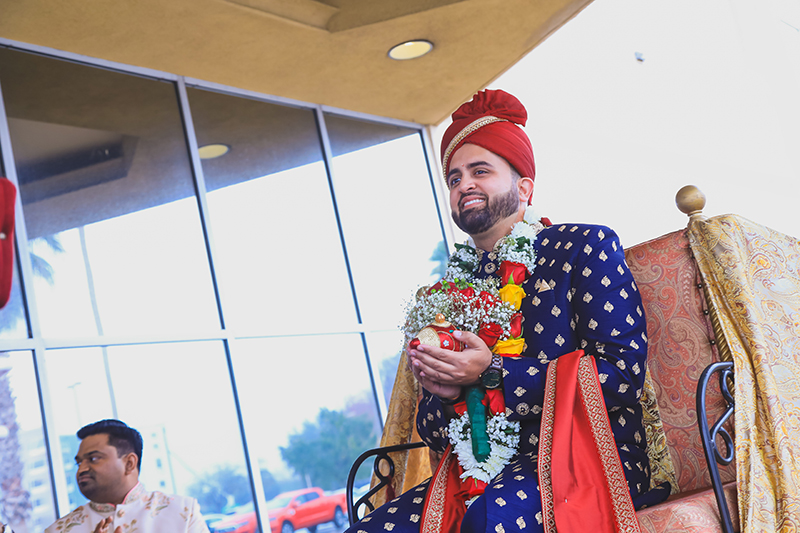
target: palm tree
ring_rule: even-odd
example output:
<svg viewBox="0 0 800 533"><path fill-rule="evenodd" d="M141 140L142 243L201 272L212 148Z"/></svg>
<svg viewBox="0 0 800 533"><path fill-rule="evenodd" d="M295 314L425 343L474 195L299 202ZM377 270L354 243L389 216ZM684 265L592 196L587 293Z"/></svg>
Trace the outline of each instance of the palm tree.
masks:
<svg viewBox="0 0 800 533"><path fill-rule="evenodd" d="M20 455L19 431L15 402L10 383L10 365L5 368L0 368L0 492L2 496L0 503L1 514L16 530L20 530L28 518L31 509L30 494L22 485L24 465ZM12 314L0 322L0 331L15 328L18 322L24 319L23 305L13 296L20 293L18 289L13 290L9 308ZM42 278L50 284L54 284L54 272L52 267L43 257L31 252L30 257L33 274ZM63 253L64 249L57 234L33 239L42 242L55 253ZM10 358L7 353L0 353L0 361Z"/></svg>

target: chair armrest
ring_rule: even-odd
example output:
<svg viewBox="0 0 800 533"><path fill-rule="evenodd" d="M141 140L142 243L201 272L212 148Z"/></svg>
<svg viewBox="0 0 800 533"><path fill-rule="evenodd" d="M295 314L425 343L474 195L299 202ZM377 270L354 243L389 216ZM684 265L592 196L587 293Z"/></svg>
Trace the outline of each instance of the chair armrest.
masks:
<svg viewBox="0 0 800 533"><path fill-rule="evenodd" d="M734 455L734 445L732 437L723 426L733 413L735 408L734 399L728 384L733 382L734 374L732 362L714 362L704 369L698 382L696 401L698 423L705 456L720 514L721 526L724 533L734 533L729 511L720 477L718 464L727 465L732 462ZM715 422L709 428L706 400L709 381L715 373L719 375L719 387L726 406L725 410ZM724 441L727 453L723 456L717 445L718 435Z"/></svg>
<svg viewBox="0 0 800 533"><path fill-rule="evenodd" d="M356 460L350 470L346 487L346 497L350 526L357 521L357 510L364 504L371 512L375 509L369 499L380 490L391 483L395 469L394 463L388 454L393 452L404 451L427 446L423 441L405 444L375 448L362 453ZM373 472L380 482L359 498L357 502L353 503L353 487L359 467L371 456L375 456L373 467ZM382 460L388 467L388 474L384 475L380 468Z"/></svg>

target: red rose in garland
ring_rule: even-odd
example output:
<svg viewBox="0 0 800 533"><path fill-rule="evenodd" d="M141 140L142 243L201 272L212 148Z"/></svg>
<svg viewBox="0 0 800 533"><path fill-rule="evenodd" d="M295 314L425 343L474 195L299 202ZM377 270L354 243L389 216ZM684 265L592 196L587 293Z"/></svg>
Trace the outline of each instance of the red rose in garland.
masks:
<svg viewBox="0 0 800 533"><path fill-rule="evenodd" d="M501 326L495 323L484 323L481 327L477 334L486 344L490 348L494 346L503 333L503 330Z"/></svg>
<svg viewBox="0 0 800 533"><path fill-rule="evenodd" d="M519 338L522 334L522 313L517 313L511 318L510 325L510 334L512 338Z"/></svg>
<svg viewBox="0 0 800 533"><path fill-rule="evenodd" d="M528 270L526 266L519 263L508 261L501 262L498 272L503 285L506 285L510 283L517 285L521 285L527 278L528 274Z"/></svg>
<svg viewBox="0 0 800 533"><path fill-rule="evenodd" d="M479 305L488 308L493 307L497 305L502 301L497 297L485 291L481 291L478 296L479 300Z"/></svg>

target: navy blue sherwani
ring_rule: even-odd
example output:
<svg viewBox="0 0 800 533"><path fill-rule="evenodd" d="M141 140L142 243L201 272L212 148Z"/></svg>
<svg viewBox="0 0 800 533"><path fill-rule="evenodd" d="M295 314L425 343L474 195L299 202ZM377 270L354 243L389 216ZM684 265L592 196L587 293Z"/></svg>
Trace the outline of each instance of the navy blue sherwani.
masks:
<svg viewBox="0 0 800 533"><path fill-rule="evenodd" d="M489 485L484 494L470 506L462 524L462 531L500 532L523 531L542 531L541 501L538 487L537 458L540 424L548 363L564 354L580 349L594 356L610 422L635 508L663 500L669 495L669 487L663 487L649 492L650 476L640 399L645 378L647 346L646 327L640 296L615 233L607 227L581 224L563 224L549 227L540 232L535 243L537 267L523 286L526 293L521 308L526 346L520 357L504 358L503 387L508 419L521 423L520 446L517 455ZM350 529L354 532L418 531L428 481L380 508ZM442 452L447 446L447 423L440 400L425 390L418 409L417 426L420 435L432 450ZM479 277L495 276L500 265L494 252L481 252Z"/></svg>

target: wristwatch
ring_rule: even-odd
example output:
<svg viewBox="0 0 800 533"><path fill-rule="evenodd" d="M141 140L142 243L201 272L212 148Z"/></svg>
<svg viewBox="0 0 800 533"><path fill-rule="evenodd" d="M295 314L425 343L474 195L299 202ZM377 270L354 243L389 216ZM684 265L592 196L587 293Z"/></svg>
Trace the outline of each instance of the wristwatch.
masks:
<svg viewBox="0 0 800 533"><path fill-rule="evenodd" d="M502 357L498 354L492 354L491 364L481 375L480 377L482 385L487 389L495 389L499 388L502 382L502 371L503 367L502 362Z"/></svg>
<svg viewBox="0 0 800 533"><path fill-rule="evenodd" d="M459 396L454 399L450 399L441 397L439 397L441 403L445 406L452 406L462 401L463 401L464 397L463 390L462 391L459 395Z"/></svg>

